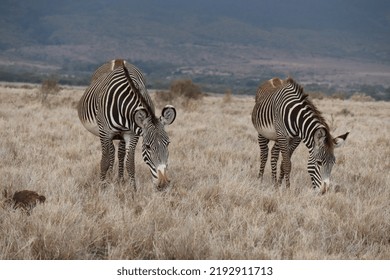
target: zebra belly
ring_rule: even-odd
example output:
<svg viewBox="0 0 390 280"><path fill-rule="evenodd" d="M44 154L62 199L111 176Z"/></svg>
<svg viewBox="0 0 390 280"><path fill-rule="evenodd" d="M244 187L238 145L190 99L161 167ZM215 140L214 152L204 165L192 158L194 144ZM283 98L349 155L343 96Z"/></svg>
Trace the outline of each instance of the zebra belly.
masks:
<svg viewBox="0 0 390 280"><path fill-rule="evenodd" d="M97 123L93 122L87 122L89 121L81 123L83 124L83 125L88 131L97 136L99 136L99 129Z"/></svg>
<svg viewBox="0 0 390 280"><path fill-rule="evenodd" d="M277 137L275 128L273 127L275 126L269 126L265 127L261 127L257 129L258 133L265 137L266 138L270 140L276 141Z"/></svg>

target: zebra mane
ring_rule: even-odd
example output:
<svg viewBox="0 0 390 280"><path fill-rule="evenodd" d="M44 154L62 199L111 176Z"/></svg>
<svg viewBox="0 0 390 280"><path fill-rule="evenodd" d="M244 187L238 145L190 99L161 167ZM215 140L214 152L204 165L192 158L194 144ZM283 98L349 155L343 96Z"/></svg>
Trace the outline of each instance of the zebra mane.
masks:
<svg viewBox="0 0 390 280"><path fill-rule="evenodd" d="M307 93L305 93L303 87L296 82L290 77L288 77L286 81L286 83L292 84L297 90L297 94L299 95L302 102L309 107L313 114L324 127L327 135L326 140L327 138L328 144L329 145L333 145L332 137L331 137L330 133L330 129L321 111L315 106Z"/></svg>
<svg viewBox="0 0 390 280"><path fill-rule="evenodd" d="M122 61L122 67L125 73L127 79L130 85L134 92L140 100L142 105L149 113L151 117L151 119L153 123L157 123L158 119L155 115L155 113L154 109L149 103L139 89L135 84L130 75L129 71L125 65L123 59Z"/></svg>

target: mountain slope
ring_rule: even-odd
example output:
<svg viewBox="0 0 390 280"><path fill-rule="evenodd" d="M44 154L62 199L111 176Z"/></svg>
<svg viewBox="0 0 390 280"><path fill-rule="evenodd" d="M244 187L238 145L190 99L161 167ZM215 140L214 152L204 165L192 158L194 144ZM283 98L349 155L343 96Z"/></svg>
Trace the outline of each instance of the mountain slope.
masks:
<svg viewBox="0 0 390 280"><path fill-rule="evenodd" d="M265 60L301 61L306 57L356 60L389 65L390 59L390 2L383 0L368 1L364 0L325 1L317 0L293 0L289 1L275 0L248 0L244 1L222 0L209 1L205 0L191 1L170 0L162 1L153 0L143 1L108 0L60 1L39 0L31 1L23 0L19 1L3 0L0 4L0 69L16 71L10 65L21 65L27 68L33 65L40 65L42 69L56 69L62 73L74 74L83 69L88 71L105 60L117 57L127 58L151 69L155 76L169 74L181 67L192 67L192 73L211 73L220 72L224 75L239 77L259 75L259 65L253 66L254 61ZM264 76L281 73L267 65ZM295 71L293 67L281 72ZM152 65L157 66L159 72L154 71Z"/></svg>

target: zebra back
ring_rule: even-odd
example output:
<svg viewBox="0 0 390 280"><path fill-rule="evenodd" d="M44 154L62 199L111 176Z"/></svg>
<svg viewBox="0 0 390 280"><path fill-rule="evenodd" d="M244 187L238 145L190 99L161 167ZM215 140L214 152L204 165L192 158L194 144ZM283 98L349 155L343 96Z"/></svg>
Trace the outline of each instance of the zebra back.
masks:
<svg viewBox="0 0 390 280"><path fill-rule="evenodd" d="M112 80L113 76L123 75L122 76L133 89L139 103L139 106L142 106L147 109L151 116L155 116L155 109L152 100L147 91L145 84L145 80L139 69L133 65L121 59L113 60L104 64L97 69L92 76L91 83L84 93L78 104L78 112L80 120L87 130L98 136L99 132L96 116L98 111L98 105L102 100L102 96L105 95Z"/></svg>
<svg viewBox="0 0 390 280"><path fill-rule="evenodd" d="M275 77L265 82L258 87L255 100L256 100L256 103L261 101L265 96L270 95L287 83L288 79L287 80L283 80L279 78Z"/></svg>
<svg viewBox="0 0 390 280"><path fill-rule="evenodd" d="M121 68L125 69L130 79L136 87L142 96L147 105L145 106L150 107L152 113L155 113L154 105L151 98L147 92L145 79L143 75L139 69L135 66L122 59L115 59L104 64L97 69L93 74L91 80L91 84L98 83L98 79L105 79L102 77L105 77L117 69Z"/></svg>
<svg viewBox="0 0 390 280"><path fill-rule="evenodd" d="M91 78L91 83L96 82L100 77L105 76L111 72L119 67L122 67L122 64L123 60L117 59L108 62L100 66L93 74Z"/></svg>

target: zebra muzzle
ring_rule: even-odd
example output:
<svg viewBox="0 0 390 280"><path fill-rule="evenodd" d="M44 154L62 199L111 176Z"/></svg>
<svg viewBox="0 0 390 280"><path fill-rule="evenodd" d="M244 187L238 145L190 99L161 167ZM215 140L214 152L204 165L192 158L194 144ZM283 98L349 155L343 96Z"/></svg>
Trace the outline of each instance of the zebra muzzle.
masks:
<svg viewBox="0 0 390 280"><path fill-rule="evenodd" d="M169 185L170 181L166 173L165 169L161 170L159 169L157 173L158 176L157 181L157 189L159 190L163 190Z"/></svg>
<svg viewBox="0 0 390 280"><path fill-rule="evenodd" d="M325 179L327 180L322 181L320 189L321 194L325 194L329 189L330 183L329 179Z"/></svg>

